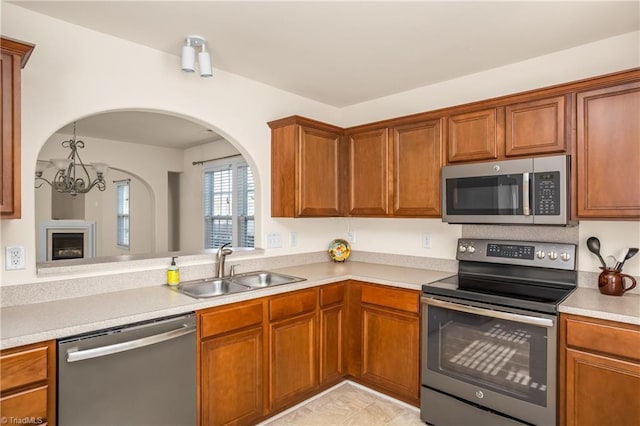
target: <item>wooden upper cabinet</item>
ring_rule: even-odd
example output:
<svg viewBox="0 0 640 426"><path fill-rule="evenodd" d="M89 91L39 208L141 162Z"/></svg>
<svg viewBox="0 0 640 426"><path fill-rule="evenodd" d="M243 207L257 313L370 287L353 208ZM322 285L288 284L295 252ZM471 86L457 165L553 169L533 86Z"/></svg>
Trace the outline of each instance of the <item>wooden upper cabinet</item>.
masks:
<svg viewBox="0 0 640 426"><path fill-rule="evenodd" d="M580 218L640 218L640 81L590 91L578 92L577 97L577 213Z"/></svg>
<svg viewBox="0 0 640 426"><path fill-rule="evenodd" d="M566 141L565 124L568 112L567 108L569 95L518 103L505 106L505 157L558 153L566 151Z"/></svg>
<svg viewBox="0 0 640 426"><path fill-rule="evenodd" d="M344 180L344 153L341 128L296 116L268 123L272 130L271 169L271 211L273 217L298 217L341 216L343 212L341 197L341 187Z"/></svg>
<svg viewBox="0 0 640 426"><path fill-rule="evenodd" d="M448 134L447 138L448 156L448 163L497 159L501 154L501 149L503 145L503 134L504 108L491 108L483 110L448 116Z"/></svg>
<svg viewBox="0 0 640 426"><path fill-rule="evenodd" d="M391 128L391 149L393 184L392 190L393 198L393 206L392 215L397 216L441 216L440 203L440 169L443 163L442 148L442 118L419 123L395 127Z"/></svg>
<svg viewBox="0 0 640 426"><path fill-rule="evenodd" d="M348 184L349 188L348 207L348 214L355 216L386 216L389 212L389 153L388 132L386 128L353 133L348 135L349 165L349 173Z"/></svg>
<svg viewBox="0 0 640 426"><path fill-rule="evenodd" d="M20 42L2 37L0 42L1 58L1 69L0 114L2 122L1 145L0 154L2 167L0 177L0 218L5 219L21 218L21 70L25 65L35 45Z"/></svg>

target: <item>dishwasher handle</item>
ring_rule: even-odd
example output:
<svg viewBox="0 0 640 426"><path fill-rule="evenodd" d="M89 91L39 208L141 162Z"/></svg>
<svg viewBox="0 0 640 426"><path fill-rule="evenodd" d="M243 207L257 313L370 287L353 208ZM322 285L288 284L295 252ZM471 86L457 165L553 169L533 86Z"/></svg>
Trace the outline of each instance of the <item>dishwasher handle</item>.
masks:
<svg viewBox="0 0 640 426"><path fill-rule="evenodd" d="M90 359L135 349L155 344L180 337L189 334L193 333L197 330L195 325L185 325L178 329L172 330L159 334L138 339L115 344L80 351L74 350L67 351L67 361L68 363Z"/></svg>

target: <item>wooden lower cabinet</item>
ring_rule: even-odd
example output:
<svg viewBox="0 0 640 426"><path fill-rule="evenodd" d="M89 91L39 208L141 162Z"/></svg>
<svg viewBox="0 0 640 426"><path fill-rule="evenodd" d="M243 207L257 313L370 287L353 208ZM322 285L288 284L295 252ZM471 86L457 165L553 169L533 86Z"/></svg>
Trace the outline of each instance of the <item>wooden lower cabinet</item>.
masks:
<svg viewBox="0 0 640 426"><path fill-rule="evenodd" d="M345 374L344 352L345 338L344 328L345 324L345 308L344 301L346 283L337 283L339 284L328 285L320 288L319 337L319 363L320 385L330 385L338 382L344 378Z"/></svg>
<svg viewBox="0 0 640 426"><path fill-rule="evenodd" d="M198 312L199 354L200 424L204 426L225 425L244 425L253 424L265 414L264 405L264 383L265 377L264 352L263 302L259 300L240 303Z"/></svg>
<svg viewBox="0 0 640 426"><path fill-rule="evenodd" d="M313 393L318 386L317 313L317 289L308 289L273 297L269 301L269 410L274 411L300 401Z"/></svg>
<svg viewBox="0 0 640 426"><path fill-rule="evenodd" d="M41 424L55 425L56 419L56 387L55 383L56 361L56 341L50 341L4 350L0 353L0 412L4 423L11 424Z"/></svg>
<svg viewBox="0 0 640 426"><path fill-rule="evenodd" d="M352 282L350 309L357 311L350 315L355 324L350 324L350 342L358 346L349 348L350 373L361 383L419 407L420 375L420 319L419 302L420 292L364 283Z"/></svg>
<svg viewBox="0 0 640 426"><path fill-rule="evenodd" d="M640 327L632 325L572 315L561 315L561 352L560 423L570 426L611 425L627 425L636 424L640 418L640 342Z"/></svg>
<svg viewBox="0 0 640 426"><path fill-rule="evenodd" d="M255 424L348 378L415 405L419 406L419 292L353 281L345 281L326 285L198 311L198 389L199 425L206 426Z"/></svg>
<svg viewBox="0 0 640 426"><path fill-rule="evenodd" d="M416 402L419 396L419 322L415 315L401 313L375 307L365 306L362 309L362 380L371 383Z"/></svg>
<svg viewBox="0 0 640 426"><path fill-rule="evenodd" d="M277 410L303 399L317 388L318 384L317 352L316 337L316 312L296 317L270 324L269 376L270 396L270 410Z"/></svg>

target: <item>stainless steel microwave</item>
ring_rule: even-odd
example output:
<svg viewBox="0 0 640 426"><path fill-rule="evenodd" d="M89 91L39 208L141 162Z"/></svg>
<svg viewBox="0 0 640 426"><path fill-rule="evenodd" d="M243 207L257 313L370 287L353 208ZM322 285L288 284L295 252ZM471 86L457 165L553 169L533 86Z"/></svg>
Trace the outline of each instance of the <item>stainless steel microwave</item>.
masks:
<svg viewBox="0 0 640 426"><path fill-rule="evenodd" d="M569 155L553 156L446 166L442 168L442 218L444 222L453 223L569 225L569 208L570 168Z"/></svg>

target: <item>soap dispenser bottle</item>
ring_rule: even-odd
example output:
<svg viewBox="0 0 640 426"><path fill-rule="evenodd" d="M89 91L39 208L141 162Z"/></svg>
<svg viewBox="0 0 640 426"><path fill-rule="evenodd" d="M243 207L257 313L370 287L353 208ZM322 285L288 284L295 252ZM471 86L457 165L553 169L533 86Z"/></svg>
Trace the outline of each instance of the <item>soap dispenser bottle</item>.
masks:
<svg viewBox="0 0 640 426"><path fill-rule="evenodd" d="M177 266L175 261L176 257L172 257L171 265L170 266L167 271L167 281L168 285L173 286L174 286L178 285L180 281L179 274L179 269Z"/></svg>

